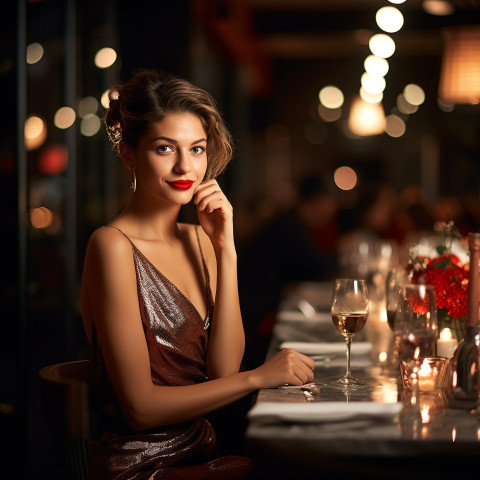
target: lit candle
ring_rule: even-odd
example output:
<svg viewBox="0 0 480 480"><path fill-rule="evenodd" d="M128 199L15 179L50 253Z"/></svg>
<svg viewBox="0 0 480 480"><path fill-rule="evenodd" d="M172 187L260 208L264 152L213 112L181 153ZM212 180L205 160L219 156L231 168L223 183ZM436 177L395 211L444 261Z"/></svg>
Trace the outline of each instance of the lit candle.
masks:
<svg viewBox="0 0 480 480"><path fill-rule="evenodd" d="M453 338L452 332L450 328L443 328L440 332L439 338L437 340L436 348L437 356L442 356L448 358L452 357L458 344L457 339Z"/></svg>
<svg viewBox="0 0 480 480"><path fill-rule="evenodd" d="M433 370L428 360L429 359L425 359L421 365L418 371L418 380L419 390L424 392L433 391L435 388L435 377L437 372Z"/></svg>

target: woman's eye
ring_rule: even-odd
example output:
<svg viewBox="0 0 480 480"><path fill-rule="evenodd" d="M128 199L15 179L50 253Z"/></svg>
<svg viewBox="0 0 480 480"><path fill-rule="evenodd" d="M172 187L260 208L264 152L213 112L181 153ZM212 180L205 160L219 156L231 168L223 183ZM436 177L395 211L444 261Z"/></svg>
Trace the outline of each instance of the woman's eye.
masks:
<svg viewBox="0 0 480 480"><path fill-rule="evenodd" d="M173 150L170 146L166 145L158 145L160 146L156 147L156 151L160 153L165 153L169 151L173 151Z"/></svg>
<svg viewBox="0 0 480 480"><path fill-rule="evenodd" d="M206 148L202 146L196 146L192 148L193 152L193 153L197 154L201 154L206 151Z"/></svg>

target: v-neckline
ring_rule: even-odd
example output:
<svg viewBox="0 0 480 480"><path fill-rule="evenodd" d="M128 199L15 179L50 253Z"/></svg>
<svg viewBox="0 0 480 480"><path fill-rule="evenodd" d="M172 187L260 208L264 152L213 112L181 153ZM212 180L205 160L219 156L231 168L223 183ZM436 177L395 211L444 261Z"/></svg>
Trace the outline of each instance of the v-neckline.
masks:
<svg viewBox="0 0 480 480"><path fill-rule="evenodd" d="M205 321L207 320L210 312L210 302L206 291L209 285L205 285L205 293L206 314L203 318L198 309L195 305L186 294L169 279L166 275L162 273L156 265L152 263L140 249L129 239L137 253L154 269L156 273L160 276L184 298L191 306L195 311L199 318Z"/></svg>

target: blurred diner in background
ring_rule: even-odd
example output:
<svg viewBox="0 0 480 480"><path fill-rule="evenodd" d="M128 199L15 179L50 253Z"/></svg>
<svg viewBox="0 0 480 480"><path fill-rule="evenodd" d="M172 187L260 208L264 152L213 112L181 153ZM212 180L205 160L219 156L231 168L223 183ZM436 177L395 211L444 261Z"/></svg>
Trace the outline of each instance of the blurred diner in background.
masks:
<svg viewBox="0 0 480 480"><path fill-rule="evenodd" d="M0 343L0 450L6 471L9 461L18 476L58 479L55 438L45 413L44 383L37 372L48 364L88 358L88 345L80 318L79 291L86 242L92 232L117 214L128 194L129 180L101 128L108 88L130 77L136 68L155 67L184 77L213 94L234 136L236 151L232 162L219 181L233 208L239 275L239 292L247 342L244 364L249 367L261 363L267 353L280 309L311 313L315 310L315 287L340 276L367 279L373 305L368 322L358 338L372 340L374 354L392 355L392 333L388 328L384 301L387 274L394 268L408 266L413 248L433 248L447 225L454 225L464 241L470 232L480 232L480 2L476 0L190 0L147 3L118 0L23 0L3 3L0 18L0 82L5 109L0 136L0 210L4 251L0 294L2 309ZM180 214L187 221L196 221L194 208L187 204Z"/></svg>

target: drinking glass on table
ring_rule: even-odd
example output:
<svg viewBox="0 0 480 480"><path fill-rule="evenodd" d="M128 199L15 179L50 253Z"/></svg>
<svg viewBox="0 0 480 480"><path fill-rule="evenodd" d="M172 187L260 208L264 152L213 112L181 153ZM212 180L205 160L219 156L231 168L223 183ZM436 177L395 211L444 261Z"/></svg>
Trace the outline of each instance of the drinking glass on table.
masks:
<svg viewBox="0 0 480 480"><path fill-rule="evenodd" d="M346 344L346 355L347 359L346 374L337 381L345 385L351 385L364 384L365 382L351 375L350 364L350 356L351 344L353 336L363 328L368 317L369 311L369 304L366 280L360 279L336 279L332 295L331 308L332 321L339 332L344 336Z"/></svg>
<svg viewBox="0 0 480 480"><path fill-rule="evenodd" d="M393 352L392 363L397 369L399 364L398 355L398 349L400 337L400 332L399 325L394 322L398 307L398 302L400 291L400 284L408 282L408 276L404 269L400 268L392 268L388 273L386 278L385 291L386 310L387 318L387 323L393 334Z"/></svg>
<svg viewBox="0 0 480 480"><path fill-rule="evenodd" d="M437 313L435 291L434 287L430 285L408 284L400 284L400 292L395 322L399 329L400 339L398 349L398 354L401 365L402 378L406 387L417 380L417 373L425 358L435 356L435 345L437 333Z"/></svg>
<svg viewBox="0 0 480 480"><path fill-rule="evenodd" d="M408 282L408 276L404 269L400 268L392 268L388 273L386 278L385 291L387 322L393 333L395 329L394 321L398 306L398 301L400 284Z"/></svg>

